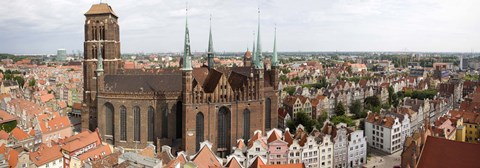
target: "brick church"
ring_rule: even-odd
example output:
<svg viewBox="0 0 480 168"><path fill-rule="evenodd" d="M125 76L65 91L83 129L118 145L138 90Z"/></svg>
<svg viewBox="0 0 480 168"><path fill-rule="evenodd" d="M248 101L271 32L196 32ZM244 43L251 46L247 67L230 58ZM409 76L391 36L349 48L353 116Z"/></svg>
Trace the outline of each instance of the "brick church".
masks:
<svg viewBox="0 0 480 168"><path fill-rule="evenodd" d="M255 130L268 130L278 126L277 110L278 106L278 75L279 71L277 55L275 46L270 65L264 65L260 37L260 20L258 25L257 42L253 52L247 51L244 58L245 66L241 67L216 67L213 60L214 56L212 33L210 29L207 59L208 64L200 67L192 67L188 22L186 22L185 31L184 53L181 59L181 67L175 70L158 69L150 70L128 70L123 68L123 63L120 52L120 42L118 17L107 3L93 4L85 14L84 71L84 96L82 118L82 128L93 130L98 129L103 140L111 144L129 149L139 149L151 144L158 146L168 145L179 151L182 150L193 155L199 148L201 141L208 140L213 143L213 150L221 156L229 154L237 139L243 139L248 140Z"/></svg>

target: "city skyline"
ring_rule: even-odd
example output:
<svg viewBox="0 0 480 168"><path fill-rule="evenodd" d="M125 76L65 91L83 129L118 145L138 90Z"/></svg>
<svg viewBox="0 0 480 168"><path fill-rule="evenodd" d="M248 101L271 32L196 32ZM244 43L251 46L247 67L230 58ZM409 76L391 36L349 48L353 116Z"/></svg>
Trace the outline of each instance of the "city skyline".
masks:
<svg viewBox="0 0 480 168"><path fill-rule="evenodd" d="M212 24L213 37L216 52L230 51L241 52L253 46L253 31L256 31L257 7L261 9L262 34L264 51L271 52L273 47L273 35L276 23L278 31L277 43L279 51L412 51L439 52L468 52L480 50L480 34L476 32L480 25L475 19L480 12L474 10L480 2L464 0L455 2L426 0L421 2L411 1L386 1L370 0L358 1L344 0L332 2L307 0L298 3L286 1L250 1L215 1L189 2L189 23L191 34L192 52L202 52L207 50L210 13L213 15ZM98 0L78 2L67 0L51 2L32 2L21 0L2 2L0 9L0 24L5 25L0 31L0 52L19 54L30 53L34 54L55 53L57 48L65 48L69 51L83 49L83 28L84 16L77 13L85 13L92 4L100 2ZM183 30L185 14L185 1L103 1L112 5L119 17L122 53L150 52L181 52L183 47Z"/></svg>

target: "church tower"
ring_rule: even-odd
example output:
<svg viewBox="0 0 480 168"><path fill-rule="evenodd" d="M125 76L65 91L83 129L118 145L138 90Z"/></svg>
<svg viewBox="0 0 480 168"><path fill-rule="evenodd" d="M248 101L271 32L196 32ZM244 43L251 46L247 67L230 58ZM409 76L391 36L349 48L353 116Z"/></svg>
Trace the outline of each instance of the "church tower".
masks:
<svg viewBox="0 0 480 168"><path fill-rule="evenodd" d="M89 129L93 131L97 126L97 112L96 97L98 89L96 88L97 84L103 84L103 81L97 81L96 72L99 65L103 65L101 75L106 74L115 74L121 62L120 55L120 41L119 32L118 17L109 5L105 3L93 4L90 9L85 14L86 17L84 31L85 36L84 47L84 60L83 64L84 74L84 94L82 118L82 129ZM98 62L100 59L101 63Z"/></svg>
<svg viewBox="0 0 480 168"><path fill-rule="evenodd" d="M187 144L187 142L195 142L194 137L188 135L187 129L188 128L184 126L188 124L186 120L188 114L186 113L194 111L193 110L193 81L191 59L192 55L191 53L189 33L188 24L188 7L185 12L187 12L185 28L184 54L182 60L183 61L181 70L182 70L182 98L183 105L181 118L183 127L182 133L182 146L184 150L188 151L193 149L194 144Z"/></svg>

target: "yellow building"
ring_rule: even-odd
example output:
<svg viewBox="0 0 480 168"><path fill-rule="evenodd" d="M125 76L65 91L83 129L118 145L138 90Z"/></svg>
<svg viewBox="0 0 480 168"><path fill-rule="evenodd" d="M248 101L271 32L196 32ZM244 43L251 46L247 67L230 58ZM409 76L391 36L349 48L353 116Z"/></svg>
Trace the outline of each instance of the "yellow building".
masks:
<svg viewBox="0 0 480 168"><path fill-rule="evenodd" d="M458 118L462 118L463 120L463 128L465 132L464 135L465 135L463 140L464 142L477 143L479 142L480 135L479 131L480 125L480 116L478 113L461 111L452 111L450 112L452 116L453 117ZM459 134L463 134L461 133L456 133Z"/></svg>

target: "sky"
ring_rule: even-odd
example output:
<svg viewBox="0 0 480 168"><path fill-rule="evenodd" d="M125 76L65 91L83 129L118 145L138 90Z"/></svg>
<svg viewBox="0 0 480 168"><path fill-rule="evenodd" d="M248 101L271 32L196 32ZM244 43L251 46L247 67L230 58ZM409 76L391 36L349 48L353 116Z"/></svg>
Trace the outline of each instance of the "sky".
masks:
<svg viewBox="0 0 480 168"><path fill-rule="evenodd" d="M253 32L257 30L257 8L261 9L261 38L264 51L271 51L273 47L275 24L277 28L277 47L279 51L376 51L475 52L480 51L480 0L475 0L190 0L188 4L189 8L189 25L192 51L204 52L208 46L209 19L212 14L212 27L215 52L240 52L252 48ZM0 5L0 53L29 54L54 54L58 48L65 48L69 53L73 50L83 50L85 14L94 2L99 4L100 0L1 0ZM121 53L183 52L186 0L102 0L110 5L119 17L121 45Z"/></svg>

